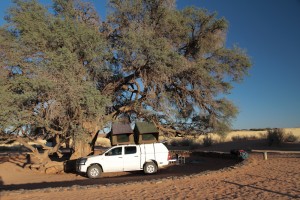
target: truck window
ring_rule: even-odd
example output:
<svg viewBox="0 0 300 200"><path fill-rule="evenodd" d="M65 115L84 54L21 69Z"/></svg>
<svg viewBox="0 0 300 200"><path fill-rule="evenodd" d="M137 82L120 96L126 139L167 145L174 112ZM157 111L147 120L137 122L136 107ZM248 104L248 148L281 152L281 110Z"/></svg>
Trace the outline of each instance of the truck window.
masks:
<svg viewBox="0 0 300 200"><path fill-rule="evenodd" d="M112 149L105 154L105 156L111 156L118 155L122 155L122 147L119 147Z"/></svg>
<svg viewBox="0 0 300 200"><path fill-rule="evenodd" d="M135 154L137 151L135 146L131 146L133 147L125 147L125 154Z"/></svg>

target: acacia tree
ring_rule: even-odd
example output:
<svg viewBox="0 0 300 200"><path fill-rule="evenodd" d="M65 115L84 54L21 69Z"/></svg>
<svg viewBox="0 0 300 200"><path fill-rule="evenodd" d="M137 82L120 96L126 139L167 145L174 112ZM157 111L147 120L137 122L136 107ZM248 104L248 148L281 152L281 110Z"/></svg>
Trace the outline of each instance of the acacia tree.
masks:
<svg viewBox="0 0 300 200"><path fill-rule="evenodd" d="M39 136L45 138L56 137L56 146L51 148L44 145L45 153L41 154L35 149L28 145L23 136L16 139L32 151L37 163L44 167L49 161L48 154L59 153L58 149L62 142L72 138L74 151L72 158L88 155L92 150L92 142L101 126L105 109L108 98L102 95L97 88L97 84L94 80L94 76L105 78L110 73L105 63L105 58L108 54L107 42L104 34L100 32L101 21L94 9L87 3L76 1L55 0L52 13L36 1L26 1L16 0L14 5L10 10L7 18L8 24L1 28L0 37L1 44L0 51L1 61L0 100L0 128L5 132L21 133L29 140L34 140Z"/></svg>
<svg viewBox="0 0 300 200"><path fill-rule="evenodd" d="M57 139L57 145L53 148L46 147L44 157L58 150L60 143L72 137L75 151L73 158L88 154L91 150L92 140L103 122L104 108L109 104L111 109L106 109L107 118L126 115L134 119L143 119L155 122L158 128L165 133L183 133L192 130L202 133L208 131L223 131L230 126L230 121L237 114L237 109L225 96L232 88L232 83L241 81L250 67L250 61L244 51L236 47L226 48L225 43L228 24L226 20L205 10L196 8L176 9L174 0L109 0L110 12L105 22L101 22L94 8L88 3L77 0L54 0L53 8L51 12L34 0L25 1L15 0L15 6L9 9L8 24L0 28L0 85L1 105L0 114L0 127L2 133L19 129L27 138L32 139L40 135L53 136ZM39 156L35 149L28 147Z"/></svg>
<svg viewBox="0 0 300 200"><path fill-rule="evenodd" d="M180 11L176 9L174 0L110 0L111 12L108 18L108 31L110 35L110 43L114 51L114 62L115 75L110 83L104 85L102 93L109 94L113 97L113 107L117 116L123 112L134 118L142 118L154 121L162 132L179 133L194 130L201 133L212 131L222 132L230 127L231 119L235 117L238 109L228 100L224 96L229 93L232 88L232 83L241 81L246 74L251 64L249 59L243 50L236 47L228 48L225 45L226 34L229 23L223 18L218 19L216 13L210 13L205 10L191 7Z"/></svg>

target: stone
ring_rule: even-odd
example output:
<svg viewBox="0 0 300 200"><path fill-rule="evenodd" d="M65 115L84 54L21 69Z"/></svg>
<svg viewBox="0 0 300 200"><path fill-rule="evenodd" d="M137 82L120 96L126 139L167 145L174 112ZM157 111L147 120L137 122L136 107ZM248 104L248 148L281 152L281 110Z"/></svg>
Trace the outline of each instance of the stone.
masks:
<svg viewBox="0 0 300 200"><path fill-rule="evenodd" d="M54 167L50 167L46 169L45 172L47 174L55 174L59 171Z"/></svg>

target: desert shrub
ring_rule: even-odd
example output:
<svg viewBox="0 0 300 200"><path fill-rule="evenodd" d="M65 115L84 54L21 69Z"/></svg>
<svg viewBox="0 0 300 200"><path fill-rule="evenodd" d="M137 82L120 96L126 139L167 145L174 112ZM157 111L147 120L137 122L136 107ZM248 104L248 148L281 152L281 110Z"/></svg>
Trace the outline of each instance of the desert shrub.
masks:
<svg viewBox="0 0 300 200"><path fill-rule="evenodd" d="M291 132L290 132L286 134L284 141L287 142L295 142L299 139Z"/></svg>
<svg viewBox="0 0 300 200"><path fill-rule="evenodd" d="M208 146L212 146L213 142L213 138L211 136L207 135L203 138L203 146L208 147Z"/></svg>
<svg viewBox="0 0 300 200"><path fill-rule="evenodd" d="M190 146L190 150L200 149L199 148L203 146L199 143L196 142L194 143Z"/></svg>
<svg viewBox="0 0 300 200"><path fill-rule="evenodd" d="M232 136L231 139L233 141L239 141L243 140L243 137L239 136Z"/></svg>
<svg viewBox="0 0 300 200"><path fill-rule="evenodd" d="M253 129L249 129L249 131L264 131L273 130L270 128L251 128Z"/></svg>
<svg viewBox="0 0 300 200"><path fill-rule="evenodd" d="M179 146L179 141L175 139L173 139L168 143L172 146L175 146L173 147Z"/></svg>
<svg viewBox="0 0 300 200"><path fill-rule="evenodd" d="M259 135L258 138L266 139L267 135L266 137L266 133L259 132L258 135Z"/></svg>
<svg viewBox="0 0 300 200"><path fill-rule="evenodd" d="M188 138L185 138L180 141L180 146L191 146L195 143L194 142L193 140Z"/></svg>
<svg viewBox="0 0 300 200"><path fill-rule="evenodd" d="M235 136L231 137L231 140L234 141L244 141L257 139L257 137L255 136Z"/></svg>
<svg viewBox="0 0 300 200"><path fill-rule="evenodd" d="M169 141L167 145L175 147L189 147L189 149L196 149L201 146L201 144L190 138L183 138L181 139L173 139Z"/></svg>
<svg viewBox="0 0 300 200"><path fill-rule="evenodd" d="M281 145L284 141L285 133L283 129L274 128L276 129L271 129L267 131L267 137L268 145L270 146L274 144L277 145Z"/></svg>

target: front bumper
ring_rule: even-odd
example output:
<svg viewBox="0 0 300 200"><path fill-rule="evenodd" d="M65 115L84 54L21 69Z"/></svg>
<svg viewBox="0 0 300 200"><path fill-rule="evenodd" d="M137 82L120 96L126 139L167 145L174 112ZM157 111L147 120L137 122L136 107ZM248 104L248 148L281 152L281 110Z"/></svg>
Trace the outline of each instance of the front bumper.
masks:
<svg viewBox="0 0 300 200"><path fill-rule="evenodd" d="M78 159L76 163L76 171L79 172L86 172L87 170L87 166L85 165L86 159L83 163L82 159Z"/></svg>

